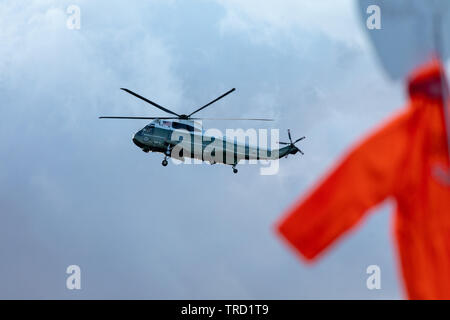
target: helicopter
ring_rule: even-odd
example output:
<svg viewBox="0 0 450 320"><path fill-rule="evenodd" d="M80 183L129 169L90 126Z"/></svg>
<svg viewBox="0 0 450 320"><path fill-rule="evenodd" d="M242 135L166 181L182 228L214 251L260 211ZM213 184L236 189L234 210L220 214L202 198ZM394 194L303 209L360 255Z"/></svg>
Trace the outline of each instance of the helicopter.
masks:
<svg viewBox="0 0 450 320"><path fill-rule="evenodd" d="M144 120L152 120L149 124L135 133L132 138L134 144L145 152L158 152L164 155L162 166L166 167L168 163L167 159L171 157L182 161L186 158L198 159L202 161L207 161L211 164L221 163L231 165L234 173L238 172L236 167L240 160L276 160L289 155L298 153L305 154L295 144L305 139L305 136L293 141L289 128L288 133L289 142L278 142L286 147L272 150L230 140L225 137L218 137L207 135L201 126L199 120L240 120L263 121L273 121L273 119L255 118L203 118L191 117L196 113L206 108L236 90L235 87L189 114L179 114L148 99L126 88L120 89L171 115L163 117L106 116L100 116L99 119L121 119Z"/></svg>

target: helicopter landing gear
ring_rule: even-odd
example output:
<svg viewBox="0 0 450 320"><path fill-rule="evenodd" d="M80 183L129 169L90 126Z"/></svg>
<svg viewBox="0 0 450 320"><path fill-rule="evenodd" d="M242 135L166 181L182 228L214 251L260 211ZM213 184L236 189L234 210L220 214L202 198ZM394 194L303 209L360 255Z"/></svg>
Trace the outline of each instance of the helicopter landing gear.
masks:
<svg viewBox="0 0 450 320"><path fill-rule="evenodd" d="M236 169L235 165L232 166L233 170L233 173L236 174L238 173L238 169Z"/></svg>
<svg viewBox="0 0 450 320"><path fill-rule="evenodd" d="M166 158L171 155L171 150L170 145L168 145L166 150L165 153Z"/></svg>
<svg viewBox="0 0 450 320"><path fill-rule="evenodd" d="M149 153L150 150L148 149L142 149L143 152L148 153Z"/></svg>
<svg viewBox="0 0 450 320"><path fill-rule="evenodd" d="M162 162L162 166L166 167L168 164L167 158L170 156L171 152L171 150L170 145L168 145L166 150L165 152L165 156L163 161Z"/></svg>

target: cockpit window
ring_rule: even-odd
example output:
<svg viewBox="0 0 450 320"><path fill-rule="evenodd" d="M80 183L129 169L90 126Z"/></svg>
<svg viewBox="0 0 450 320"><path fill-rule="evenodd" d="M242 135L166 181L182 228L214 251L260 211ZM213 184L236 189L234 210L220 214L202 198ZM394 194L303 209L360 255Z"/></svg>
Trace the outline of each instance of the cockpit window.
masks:
<svg viewBox="0 0 450 320"><path fill-rule="evenodd" d="M145 127L144 127L143 131L146 133L153 134L153 128L156 127L152 124L153 125L148 125Z"/></svg>

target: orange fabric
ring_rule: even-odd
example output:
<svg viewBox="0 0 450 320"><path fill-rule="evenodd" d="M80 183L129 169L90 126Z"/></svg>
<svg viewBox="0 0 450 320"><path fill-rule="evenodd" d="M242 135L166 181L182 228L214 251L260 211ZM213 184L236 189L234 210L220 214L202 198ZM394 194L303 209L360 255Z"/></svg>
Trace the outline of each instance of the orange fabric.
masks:
<svg viewBox="0 0 450 320"><path fill-rule="evenodd" d="M368 210L388 198L393 198L396 202L396 212L394 216L395 235L405 284L409 299L435 299L450 298L450 181L445 179L449 169L446 134L442 104L440 74L444 70L436 60L415 72L409 81L409 90L410 96L409 107L394 117L353 149L312 192L293 206L277 226L280 233L308 261L312 260L339 237L358 224Z"/></svg>

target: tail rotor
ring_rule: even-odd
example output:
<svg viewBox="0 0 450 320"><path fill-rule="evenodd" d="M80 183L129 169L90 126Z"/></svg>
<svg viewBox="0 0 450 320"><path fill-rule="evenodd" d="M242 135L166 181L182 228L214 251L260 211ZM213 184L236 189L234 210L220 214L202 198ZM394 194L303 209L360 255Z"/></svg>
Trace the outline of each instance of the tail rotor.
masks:
<svg viewBox="0 0 450 320"><path fill-rule="evenodd" d="M295 145L297 143L305 139L306 137L304 136L294 141L292 139L290 129L288 129L288 134L289 142L279 142L280 145L287 145L291 146L292 150L291 154L294 154L298 152L303 155L304 155L304 152Z"/></svg>

